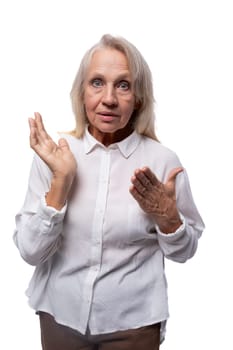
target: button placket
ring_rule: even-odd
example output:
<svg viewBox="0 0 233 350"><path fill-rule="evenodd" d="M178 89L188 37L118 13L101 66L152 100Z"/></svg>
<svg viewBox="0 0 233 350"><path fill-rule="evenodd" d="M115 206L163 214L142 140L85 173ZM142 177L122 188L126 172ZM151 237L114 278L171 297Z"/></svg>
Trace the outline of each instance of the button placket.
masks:
<svg viewBox="0 0 233 350"><path fill-rule="evenodd" d="M89 314L91 309L91 303L93 295L93 286L101 266L102 254L102 238L104 218L105 214L108 191L109 176L110 170L110 152L107 150L103 150L102 155L100 167L99 176L97 195L92 228L92 245L90 261L91 265L85 282L86 286L85 296L86 302L88 305L88 315L86 315L88 321Z"/></svg>
<svg viewBox="0 0 233 350"><path fill-rule="evenodd" d="M103 150L103 154L102 156L99 177L98 189L97 193L96 204L93 224L92 229L92 238L93 242L92 249L92 260L93 266L100 265L101 261L102 247L102 234L104 218L106 206L108 190L109 175L110 167L110 152L107 150Z"/></svg>

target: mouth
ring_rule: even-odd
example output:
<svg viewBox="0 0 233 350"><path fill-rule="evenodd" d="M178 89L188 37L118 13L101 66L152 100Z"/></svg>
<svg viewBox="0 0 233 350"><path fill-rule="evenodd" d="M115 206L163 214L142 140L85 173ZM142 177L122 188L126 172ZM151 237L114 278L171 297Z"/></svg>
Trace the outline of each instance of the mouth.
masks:
<svg viewBox="0 0 233 350"><path fill-rule="evenodd" d="M106 121L110 121L114 120L114 119L119 117L119 115L115 113L107 111L101 111L103 112L98 112L97 114L100 118L101 120Z"/></svg>

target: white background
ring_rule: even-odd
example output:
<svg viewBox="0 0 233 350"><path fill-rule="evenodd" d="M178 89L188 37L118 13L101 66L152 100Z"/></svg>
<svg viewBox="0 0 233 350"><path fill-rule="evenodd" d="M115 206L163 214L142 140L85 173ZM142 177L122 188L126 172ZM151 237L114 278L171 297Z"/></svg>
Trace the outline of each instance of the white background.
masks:
<svg viewBox="0 0 233 350"><path fill-rule="evenodd" d="M74 126L69 97L71 86L80 61L85 51L105 33L122 35L136 45L150 65L154 79L158 135L162 143L176 151L189 174L195 200L206 225L206 229L200 241L198 251L194 258L183 265L167 262L166 267L169 284L170 318L168 323L166 342L160 347L164 350L181 350L232 349L232 241L232 157L231 122L233 118L233 55L232 51L233 15L230 0L166 0L150 1L104 0L92 1L88 0L24 1L0 0L0 105L1 127L0 147L1 155L1 191L0 276L1 280L0 295L0 349L40 350L40 340L38 320L28 305L24 292L33 271L20 257L13 243L14 217L23 202L32 155L28 145L28 131L27 118L39 110L43 116L48 130L52 133L58 130L69 130Z"/></svg>

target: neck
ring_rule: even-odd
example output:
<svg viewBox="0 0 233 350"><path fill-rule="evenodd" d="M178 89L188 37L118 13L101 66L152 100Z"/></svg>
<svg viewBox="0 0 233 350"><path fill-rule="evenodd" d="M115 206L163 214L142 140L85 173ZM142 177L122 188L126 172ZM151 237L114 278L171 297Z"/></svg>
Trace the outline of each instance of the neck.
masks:
<svg viewBox="0 0 233 350"><path fill-rule="evenodd" d="M91 135L104 145L107 147L112 144L123 140L129 136L134 130L131 125L119 130L113 133L104 133L100 131L95 129L90 125L88 129Z"/></svg>

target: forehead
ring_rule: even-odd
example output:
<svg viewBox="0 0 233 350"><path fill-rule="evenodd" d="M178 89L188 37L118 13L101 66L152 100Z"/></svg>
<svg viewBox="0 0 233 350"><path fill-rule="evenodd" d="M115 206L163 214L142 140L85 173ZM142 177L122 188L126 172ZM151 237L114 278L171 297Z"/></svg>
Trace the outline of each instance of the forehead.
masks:
<svg viewBox="0 0 233 350"><path fill-rule="evenodd" d="M107 48L101 48L103 49L98 49L93 55L90 62L87 72L89 74L98 73L102 74L113 73L125 74L129 75L130 73L127 58L124 53L115 49Z"/></svg>

